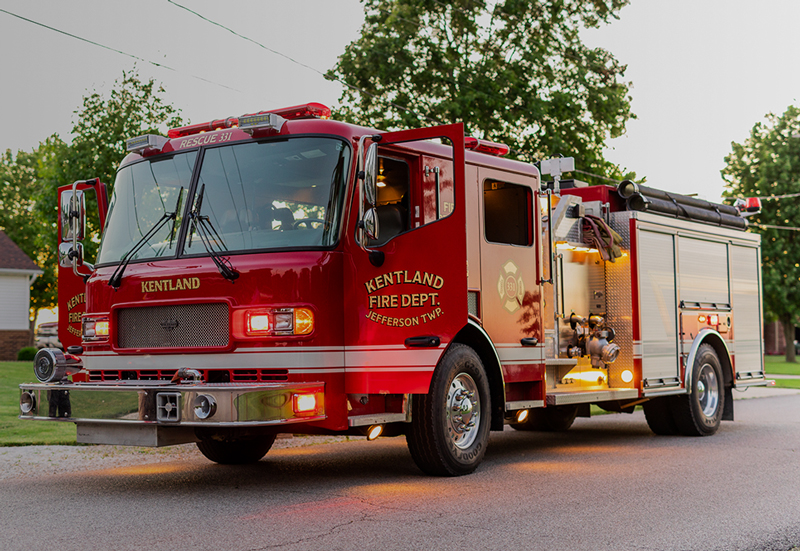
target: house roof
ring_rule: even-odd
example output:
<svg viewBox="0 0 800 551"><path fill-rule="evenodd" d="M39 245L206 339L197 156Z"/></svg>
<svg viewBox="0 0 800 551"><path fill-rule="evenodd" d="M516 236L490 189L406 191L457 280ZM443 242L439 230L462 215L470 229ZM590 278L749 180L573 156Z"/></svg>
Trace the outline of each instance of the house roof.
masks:
<svg viewBox="0 0 800 551"><path fill-rule="evenodd" d="M0 231L0 270L16 270L25 271L33 273L41 273L41 269L6 235L3 231Z"/></svg>

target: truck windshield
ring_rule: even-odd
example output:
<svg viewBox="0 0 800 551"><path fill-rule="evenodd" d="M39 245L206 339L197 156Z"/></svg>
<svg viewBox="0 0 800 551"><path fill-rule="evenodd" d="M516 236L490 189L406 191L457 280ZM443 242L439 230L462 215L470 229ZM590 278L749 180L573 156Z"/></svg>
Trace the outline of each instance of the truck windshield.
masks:
<svg viewBox="0 0 800 551"><path fill-rule="evenodd" d="M206 245L221 253L240 251L303 247L327 247L335 244L338 236L350 150L343 140L333 138L303 137L264 142L248 142L207 149L204 153L190 211L198 216L183 217L198 151L179 154L167 159L140 162L123 168L117 174L107 222L97 259L98 264L119 262L167 214L177 212L175 221L166 223L131 256L131 260L172 257L179 246L178 238L182 224L189 226L183 249L185 254L208 254ZM211 243L204 243L196 222L201 217L211 229Z"/></svg>
<svg viewBox="0 0 800 551"><path fill-rule="evenodd" d="M340 140L332 138L308 137L256 143L245 143L207 149L204 156L192 208L201 217L207 219L215 249L223 252L298 247L324 247L336 244L350 149ZM184 250L186 254L202 254L206 252L197 224L191 222Z"/></svg>
<svg viewBox="0 0 800 551"><path fill-rule="evenodd" d="M169 158L130 165L120 170L117 175L110 203L106 229L103 235L97 259L98 264L118 262L156 225L161 221L166 213L176 212L175 220L163 225L135 254L131 255L131 260L172 256L176 250L178 233L182 220L183 208L187 197L193 169L197 155L195 150Z"/></svg>

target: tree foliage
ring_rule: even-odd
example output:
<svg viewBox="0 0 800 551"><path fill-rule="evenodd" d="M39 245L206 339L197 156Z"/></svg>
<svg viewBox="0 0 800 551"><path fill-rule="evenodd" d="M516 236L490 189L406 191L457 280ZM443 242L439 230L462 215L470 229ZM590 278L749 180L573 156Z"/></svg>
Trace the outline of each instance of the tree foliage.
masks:
<svg viewBox="0 0 800 551"><path fill-rule="evenodd" d="M167 128L184 124L178 111L164 100L164 89L152 79L143 82L135 69L122 73L106 98L96 91L84 98L81 108L77 110L72 130L73 138L69 144L54 133L31 152L18 151L15 157L9 149L0 160L0 227L46 272L34 282L31 292L31 306L34 316L39 309L55 307L57 303L57 187L97 176L112 189L117 167L125 155L125 139L148 133L165 133ZM87 238L84 243L86 257L89 262L95 257L99 239L99 223L95 200L87 200Z"/></svg>
<svg viewBox="0 0 800 551"><path fill-rule="evenodd" d="M330 74L352 86L344 90L337 118L390 130L440 123L463 122L468 135L509 144L518 158L533 160L560 154L575 157L577 165L586 171L616 176L616 167L602 158L605 139L623 134L626 121L634 116L630 110L629 84L623 81L625 68L607 50L584 46L578 33L582 27L594 27L615 17L629 0L503 0L493 3L482 0L364 0L366 17L360 38L349 45Z"/></svg>
<svg viewBox="0 0 800 551"><path fill-rule="evenodd" d="M768 114L765 122L758 122L742 144L732 143L732 153L725 158L726 166L721 172L726 183L726 197L770 196L800 193L800 140L791 137L800 131L800 108L791 106L781 115ZM794 361L794 327L798 322L797 306L800 302L800 232L775 227L796 227L800 218L800 196L763 201L762 213L751 218L751 231L762 234L762 272L763 300L766 318L782 322L787 343L786 354L787 360Z"/></svg>

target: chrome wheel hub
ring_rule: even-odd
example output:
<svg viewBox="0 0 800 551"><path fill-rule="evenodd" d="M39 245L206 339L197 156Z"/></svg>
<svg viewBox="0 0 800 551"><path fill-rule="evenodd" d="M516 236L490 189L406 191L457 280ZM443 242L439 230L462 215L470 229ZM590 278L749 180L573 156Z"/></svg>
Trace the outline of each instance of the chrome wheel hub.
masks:
<svg viewBox="0 0 800 551"><path fill-rule="evenodd" d="M701 411L706 417L711 418L716 414L718 408L720 396L716 373L713 367L708 364L704 364L701 369L697 384L697 395Z"/></svg>
<svg viewBox="0 0 800 551"><path fill-rule="evenodd" d="M480 423L480 399L476 383L471 376L465 373L460 373L453 380L448 391L446 407L447 419L447 433L457 448L466 449L475 441Z"/></svg>

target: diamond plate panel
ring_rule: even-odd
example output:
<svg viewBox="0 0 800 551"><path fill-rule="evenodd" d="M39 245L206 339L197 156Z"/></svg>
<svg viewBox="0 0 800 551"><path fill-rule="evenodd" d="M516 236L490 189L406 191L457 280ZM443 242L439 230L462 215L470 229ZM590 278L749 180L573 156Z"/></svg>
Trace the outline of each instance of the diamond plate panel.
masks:
<svg viewBox="0 0 800 551"><path fill-rule="evenodd" d="M609 366L609 386L613 388L633 388L633 383L624 383L621 378L621 373L626 369L633 371L632 302L630 240L629 221L632 217L632 213L627 211L611 213L609 224L623 238L622 249L625 255L614 262L605 262L605 289L607 318L609 325L615 329L615 342L620 348L620 353L616 361Z"/></svg>
<svg viewBox="0 0 800 551"><path fill-rule="evenodd" d="M118 325L117 340L119 348L141 349L146 348L176 348L180 347L205 348L228 346L229 338L229 320L228 305L223 303L160 306L122 309L117 314Z"/></svg>

